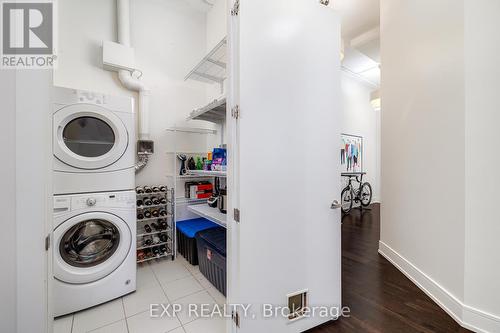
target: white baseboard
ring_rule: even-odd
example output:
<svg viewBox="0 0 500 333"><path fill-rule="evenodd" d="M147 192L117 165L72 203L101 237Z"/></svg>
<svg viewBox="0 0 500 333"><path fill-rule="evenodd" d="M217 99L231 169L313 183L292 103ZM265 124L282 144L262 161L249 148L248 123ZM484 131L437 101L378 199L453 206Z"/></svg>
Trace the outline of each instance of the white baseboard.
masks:
<svg viewBox="0 0 500 333"><path fill-rule="evenodd" d="M488 333L500 332L500 318L491 314L485 312L471 307L465 304L435 281L382 241L379 241L379 253L383 256L422 290L456 321L462 326L475 332Z"/></svg>

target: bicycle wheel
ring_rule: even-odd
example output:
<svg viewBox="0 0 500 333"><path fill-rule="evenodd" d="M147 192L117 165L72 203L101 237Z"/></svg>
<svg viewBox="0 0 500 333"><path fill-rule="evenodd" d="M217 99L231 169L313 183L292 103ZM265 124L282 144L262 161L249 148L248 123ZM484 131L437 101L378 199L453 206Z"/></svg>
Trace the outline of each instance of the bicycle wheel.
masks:
<svg viewBox="0 0 500 333"><path fill-rule="evenodd" d="M366 182L362 184L360 191L361 192L360 196L361 200L361 205L365 207L369 205L370 205L372 198L372 190L371 185L367 182Z"/></svg>
<svg viewBox="0 0 500 333"><path fill-rule="evenodd" d="M349 213L353 206L354 197L352 189L348 186L342 190L341 197L341 209L343 213Z"/></svg>

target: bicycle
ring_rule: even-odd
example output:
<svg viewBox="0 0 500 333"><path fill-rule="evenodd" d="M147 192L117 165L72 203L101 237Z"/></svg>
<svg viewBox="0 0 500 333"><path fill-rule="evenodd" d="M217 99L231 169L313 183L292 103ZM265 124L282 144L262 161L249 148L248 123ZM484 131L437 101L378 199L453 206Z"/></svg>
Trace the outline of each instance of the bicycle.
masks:
<svg viewBox="0 0 500 333"><path fill-rule="evenodd" d="M367 182L363 182L363 176L367 173L363 172L353 172L351 173L342 173L341 175L349 178L348 185L342 190L341 197L341 208L342 212L346 214L350 212L353 207L354 202L361 204L361 207L366 207L370 205L372 198L372 189L371 185ZM353 185L353 181L359 184L359 185L356 189Z"/></svg>

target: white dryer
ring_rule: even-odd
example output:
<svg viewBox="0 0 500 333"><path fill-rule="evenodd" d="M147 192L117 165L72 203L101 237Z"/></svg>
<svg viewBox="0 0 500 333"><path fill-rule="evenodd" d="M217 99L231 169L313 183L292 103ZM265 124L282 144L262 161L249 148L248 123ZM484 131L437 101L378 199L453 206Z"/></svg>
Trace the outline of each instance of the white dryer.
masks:
<svg viewBox="0 0 500 333"><path fill-rule="evenodd" d="M136 290L136 215L135 191L124 191L122 192L54 196L53 268L54 282L53 286L54 306L54 313L56 317L88 308L120 297Z"/></svg>
<svg viewBox="0 0 500 333"><path fill-rule="evenodd" d="M53 95L53 152L54 194L65 194L108 191L129 190L135 188L135 174L136 126L133 99L128 97L118 97L65 88L55 87Z"/></svg>

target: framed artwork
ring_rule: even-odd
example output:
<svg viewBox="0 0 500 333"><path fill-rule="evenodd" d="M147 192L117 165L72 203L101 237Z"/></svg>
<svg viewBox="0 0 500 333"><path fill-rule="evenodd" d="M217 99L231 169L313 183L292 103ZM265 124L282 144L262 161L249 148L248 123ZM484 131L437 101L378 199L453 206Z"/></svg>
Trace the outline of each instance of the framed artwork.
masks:
<svg viewBox="0 0 500 333"><path fill-rule="evenodd" d="M340 149L341 167L341 172L363 172L363 137L354 135L345 134L341 134L341 145Z"/></svg>

